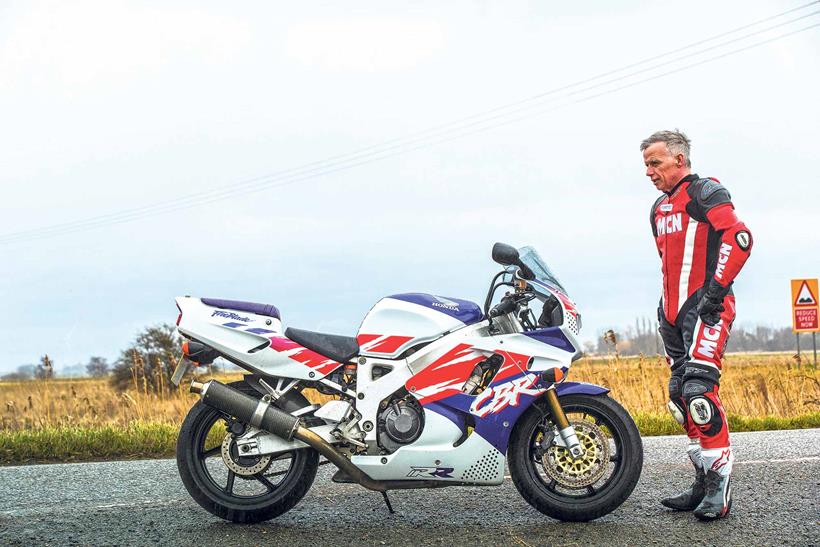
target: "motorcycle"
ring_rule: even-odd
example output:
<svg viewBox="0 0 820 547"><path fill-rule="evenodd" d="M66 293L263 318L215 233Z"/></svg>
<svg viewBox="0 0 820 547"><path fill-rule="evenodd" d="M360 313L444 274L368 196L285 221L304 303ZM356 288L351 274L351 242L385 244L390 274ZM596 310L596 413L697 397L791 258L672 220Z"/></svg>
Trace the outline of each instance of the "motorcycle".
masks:
<svg viewBox="0 0 820 547"><path fill-rule="evenodd" d="M492 259L504 267L493 279L482 308L470 301L418 293L397 294L380 299L366 315L355 338L282 327L280 312L274 305L185 296L176 299L184 356L172 379L177 386L190 365L206 365L221 357L248 371L241 382L193 381L189 389L200 397L183 422L177 444L177 466L188 493L206 510L228 521L252 523L271 519L295 507L315 481L320 455L337 467L333 482L354 483L382 494L389 511L393 511L387 491L399 489L502 485L506 463L517 491L538 511L562 521L588 521L612 512L628 498L639 480L644 452L635 422L602 386L566 380L570 365L582 355L578 338L582 317L556 277L535 250L496 243L492 250ZM325 403L311 403L305 395L307 388L324 395ZM496 291L504 286L507 291L493 307Z"/></svg>

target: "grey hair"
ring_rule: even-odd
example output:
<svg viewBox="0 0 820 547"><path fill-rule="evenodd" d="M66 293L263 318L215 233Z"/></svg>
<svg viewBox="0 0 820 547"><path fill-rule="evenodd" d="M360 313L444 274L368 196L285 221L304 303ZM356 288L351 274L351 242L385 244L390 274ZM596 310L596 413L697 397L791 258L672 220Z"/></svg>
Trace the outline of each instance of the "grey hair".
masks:
<svg viewBox="0 0 820 547"><path fill-rule="evenodd" d="M687 168L691 166L689 155L691 142L687 136L677 129L673 131L664 130L656 132L641 142L640 149L642 152L654 143L661 142L665 143L668 150L674 157L681 153L684 157Z"/></svg>

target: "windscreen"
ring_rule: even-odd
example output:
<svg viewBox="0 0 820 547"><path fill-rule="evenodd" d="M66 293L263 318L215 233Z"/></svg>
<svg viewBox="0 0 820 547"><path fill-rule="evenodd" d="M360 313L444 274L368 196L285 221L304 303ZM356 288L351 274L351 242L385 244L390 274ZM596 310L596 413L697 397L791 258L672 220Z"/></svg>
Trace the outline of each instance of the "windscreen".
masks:
<svg viewBox="0 0 820 547"><path fill-rule="evenodd" d="M520 260L529 267L535 275L537 280L544 282L557 288L565 294L567 293L566 289L561 284L545 262L533 247L527 246L519 249Z"/></svg>

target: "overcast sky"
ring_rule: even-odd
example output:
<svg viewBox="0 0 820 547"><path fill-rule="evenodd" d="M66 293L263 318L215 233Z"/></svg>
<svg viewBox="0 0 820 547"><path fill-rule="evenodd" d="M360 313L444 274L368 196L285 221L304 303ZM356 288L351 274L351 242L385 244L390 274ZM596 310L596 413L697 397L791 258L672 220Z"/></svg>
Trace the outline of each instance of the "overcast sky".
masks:
<svg viewBox="0 0 820 547"><path fill-rule="evenodd" d="M660 290L660 265L650 233L648 212L658 193L645 176L638 144L656 129L679 127L691 136L694 172L719 178L731 191L738 213L755 235L754 253L736 283L739 325L790 325L789 278L820 276L818 145L820 138L820 27L691 68L691 64L820 22L820 14L785 24L819 10L819 4L629 70L495 112L488 123L477 117L389 149L369 148L353 161L261 179L251 194L240 183L371 147L561 88L807 3L744 1L715 2L344 2L2 2L0 8L0 293L0 373L50 354L59 367L85 362L92 354L114 359L143 326L176 320L173 297L186 294L276 303L286 325L354 335L363 315L379 297L398 292L421 291L482 301L495 266L489 258L494 241L534 245L551 264L584 315L583 340L594 340L603 329L633 324L636 317L654 317ZM108 215L226 189L230 198L85 230L8 240L10 234ZM717 49L680 60L709 46Z"/></svg>

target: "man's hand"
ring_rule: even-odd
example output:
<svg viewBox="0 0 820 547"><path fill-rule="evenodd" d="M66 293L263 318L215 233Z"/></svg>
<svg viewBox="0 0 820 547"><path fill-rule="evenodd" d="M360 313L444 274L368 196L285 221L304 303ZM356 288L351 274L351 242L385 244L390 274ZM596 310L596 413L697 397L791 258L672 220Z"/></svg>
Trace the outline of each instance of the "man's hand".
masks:
<svg viewBox="0 0 820 547"><path fill-rule="evenodd" d="M723 301L730 288L731 284L726 287L721 286L718 282L712 279L709 284L705 293L698 304L697 309L699 316L704 323L710 326L716 325L720 320L720 315L724 310Z"/></svg>

